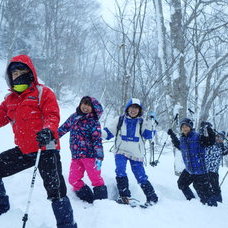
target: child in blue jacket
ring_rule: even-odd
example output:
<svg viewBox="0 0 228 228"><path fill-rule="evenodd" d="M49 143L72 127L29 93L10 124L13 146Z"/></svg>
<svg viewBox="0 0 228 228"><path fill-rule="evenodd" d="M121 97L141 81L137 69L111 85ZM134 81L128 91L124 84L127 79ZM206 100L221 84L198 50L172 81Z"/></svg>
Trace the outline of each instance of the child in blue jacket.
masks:
<svg viewBox="0 0 228 228"><path fill-rule="evenodd" d="M118 203L127 204L131 203L131 193L129 189L129 185L126 170L127 161L130 161L131 168L147 199L146 206L151 205L158 202L158 198L153 187L148 179L148 176L146 175L143 163L145 151L144 144L144 139L152 139L152 122L144 120L142 117L143 112L141 102L137 98L133 98L126 104L125 114L119 117L113 121L109 127L104 128L103 137L108 140L115 137L115 143L114 148L115 152L116 176L117 186L119 193Z"/></svg>
<svg viewBox="0 0 228 228"><path fill-rule="evenodd" d="M185 196L188 201L195 197L189 186L193 183L193 185L197 193L200 198L202 203L211 206L217 206L217 203L215 199L211 190L208 176L208 172L206 168L205 157L205 147L207 147L214 144L215 140L215 135L209 123L205 122L202 122L201 127L202 131L206 131L206 135L202 133L200 134L193 130L193 123L189 118L184 118L180 123L180 128L182 133L179 140L175 133L169 128L168 133L171 137L173 143L175 147L181 151L183 160L185 165L185 168L181 174L178 180L178 186Z"/></svg>

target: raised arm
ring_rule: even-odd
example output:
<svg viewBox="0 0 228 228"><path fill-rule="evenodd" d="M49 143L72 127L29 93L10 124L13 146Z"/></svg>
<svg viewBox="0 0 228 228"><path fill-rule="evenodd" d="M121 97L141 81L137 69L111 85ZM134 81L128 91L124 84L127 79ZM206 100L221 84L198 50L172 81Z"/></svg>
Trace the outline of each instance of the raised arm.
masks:
<svg viewBox="0 0 228 228"><path fill-rule="evenodd" d="M172 142L175 147L180 150L180 141L177 137L175 133L174 133L172 129L169 129L167 133L169 136L170 134L171 140Z"/></svg>

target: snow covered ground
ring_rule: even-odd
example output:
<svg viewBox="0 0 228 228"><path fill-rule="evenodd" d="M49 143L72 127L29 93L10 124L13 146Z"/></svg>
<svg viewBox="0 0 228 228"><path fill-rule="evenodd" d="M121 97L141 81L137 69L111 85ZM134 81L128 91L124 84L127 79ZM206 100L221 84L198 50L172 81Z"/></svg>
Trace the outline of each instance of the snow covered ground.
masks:
<svg viewBox="0 0 228 228"><path fill-rule="evenodd" d="M190 201L186 201L182 193L178 190L176 182L178 177L174 175L174 160L171 147L167 147L164 152L157 167L152 167L147 164L146 171L159 197L159 201L157 205L147 209L135 208L130 208L129 206L116 204L112 199L116 196L115 169L113 155L109 150L113 143L104 143L105 157L102 168L102 173L109 191L109 200L97 201L91 206L80 201L71 190L71 188L67 181L70 161L70 154L68 140L70 135L66 135L61 140L61 151L63 171L68 187L68 192L74 211L74 215L79 228L136 228L143 227L166 228L205 228L219 227L224 228L227 226L228 201L228 178L224 183L222 187L223 197L224 203L215 208L204 206L197 199ZM27 200L33 169L31 168L15 175L4 179L5 187L10 198L11 210L7 213L0 216L0 228L17 228L22 227L22 220ZM46 194L39 174L38 173L36 181L29 213L29 219L26 228L55 228L55 221L50 202L46 200ZM0 129L0 151L4 151L10 148L14 147L13 136L10 125ZM132 196L144 202L145 198L128 165L128 171ZM0 101L2 101L7 91L7 87L2 74L4 73L4 65L0 62ZM75 107L68 107L65 105L61 107L61 124L75 109ZM222 178L228 169L224 167L220 169L220 177ZM85 183L90 184L87 176L85 176ZM157 148L159 152L161 148Z"/></svg>

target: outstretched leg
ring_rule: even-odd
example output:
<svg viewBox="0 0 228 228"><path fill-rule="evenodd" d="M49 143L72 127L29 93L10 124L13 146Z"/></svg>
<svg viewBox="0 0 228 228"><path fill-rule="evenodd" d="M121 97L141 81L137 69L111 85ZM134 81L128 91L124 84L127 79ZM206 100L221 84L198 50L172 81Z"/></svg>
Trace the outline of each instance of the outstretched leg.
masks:
<svg viewBox="0 0 228 228"><path fill-rule="evenodd" d="M185 170L184 169L180 176L177 182L178 184L178 188L182 191L185 196L187 200L191 200L191 199L195 198L195 197L192 191L189 186L193 183L193 178L191 174L190 174Z"/></svg>

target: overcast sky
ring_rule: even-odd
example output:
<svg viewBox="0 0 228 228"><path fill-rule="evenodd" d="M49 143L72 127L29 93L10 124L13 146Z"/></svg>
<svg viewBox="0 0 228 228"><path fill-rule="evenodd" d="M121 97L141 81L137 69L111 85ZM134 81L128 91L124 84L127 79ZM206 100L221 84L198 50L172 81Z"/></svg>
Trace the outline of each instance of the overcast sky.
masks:
<svg viewBox="0 0 228 228"><path fill-rule="evenodd" d="M102 11L102 16L105 20L105 21L109 23L112 22L112 18L113 18L112 16L115 10L115 1L113 0L97 0L101 3Z"/></svg>

